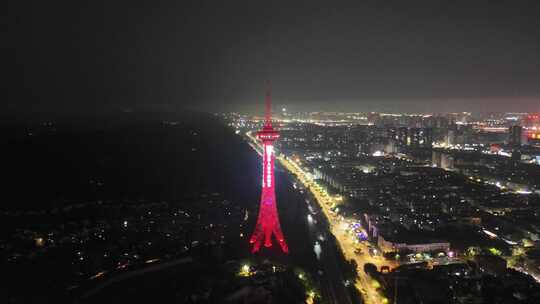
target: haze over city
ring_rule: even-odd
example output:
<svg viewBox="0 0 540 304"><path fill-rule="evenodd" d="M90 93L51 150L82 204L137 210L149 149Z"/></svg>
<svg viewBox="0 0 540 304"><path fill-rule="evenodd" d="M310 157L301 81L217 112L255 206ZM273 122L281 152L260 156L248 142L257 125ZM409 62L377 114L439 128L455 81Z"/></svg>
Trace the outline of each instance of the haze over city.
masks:
<svg viewBox="0 0 540 304"><path fill-rule="evenodd" d="M175 109L184 107L219 111L248 109L254 113L264 79L271 79L278 90L274 93L274 103L295 107L303 111L331 110L352 111L430 112L483 111L488 107L492 111L539 111L540 84L539 39L540 33L539 6L535 0L494 3L490 1L450 1L375 2L343 1L336 3L325 1L241 1L227 2L205 1L162 1L158 4L141 1L95 1L83 4L69 1L27 1L10 3L5 11L4 72L8 79L2 86L9 96L2 104L9 109L88 110L138 107Z"/></svg>

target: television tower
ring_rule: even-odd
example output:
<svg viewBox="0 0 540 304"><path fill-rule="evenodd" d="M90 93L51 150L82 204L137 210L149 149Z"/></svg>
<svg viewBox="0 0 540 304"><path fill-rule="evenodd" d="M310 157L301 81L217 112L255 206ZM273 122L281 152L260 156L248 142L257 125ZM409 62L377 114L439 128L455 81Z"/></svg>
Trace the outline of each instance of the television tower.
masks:
<svg viewBox="0 0 540 304"><path fill-rule="evenodd" d="M258 252L263 242L265 247L272 247L272 235L274 235L283 252L288 254L288 247L286 243L281 229L276 205L275 188L274 168L275 156L273 142L279 138L279 132L273 128L271 114L271 86L269 81L266 81L265 108L265 117L263 129L257 132L257 138L262 141L263 147L263 165L262 188L261 198L259 212L255 229L250 239L250 243L253 245L252 250L253 253Z"/></svg>

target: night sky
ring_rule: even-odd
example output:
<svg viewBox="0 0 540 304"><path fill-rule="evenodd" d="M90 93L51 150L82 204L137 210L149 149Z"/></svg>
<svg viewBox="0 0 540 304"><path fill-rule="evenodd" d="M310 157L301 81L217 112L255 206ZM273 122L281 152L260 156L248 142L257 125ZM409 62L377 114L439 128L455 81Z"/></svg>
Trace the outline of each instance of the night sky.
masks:
<svg viewBox="0 0 540 304"><path fill-rule="evenodd" d="M180 1L13 1L2 9L3 55L2 107L7 111L85 111L141 108L178 110L183 108L252 111L262 108L264 79L272 79L275 102L294 110L407 111L540 111L540 6L537 1L235 1Z"/></svg>

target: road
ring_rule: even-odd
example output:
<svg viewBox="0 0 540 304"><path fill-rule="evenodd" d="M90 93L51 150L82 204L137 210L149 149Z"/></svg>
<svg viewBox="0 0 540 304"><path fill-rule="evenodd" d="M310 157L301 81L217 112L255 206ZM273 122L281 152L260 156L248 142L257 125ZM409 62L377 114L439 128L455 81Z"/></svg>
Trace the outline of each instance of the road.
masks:
<svg viewBox="0 0 540 304"><path fill-rule="evenodd" d="M310 239L314 246L316 241L321 247L320 259L319 261L322 272L319 277L324 298L330 303L352 303L349 293L344 284L345 279L343 275L340 257L338 253L338 246L335 239L330 236L328 223L321 210L312 204L313 197L310 193L306 193L306 203L308 204L310 212L310 219L308 219L308 225L310 233Z"/></svg>
<svg viewBox="0 0 540 304"><path fill-rule="evenodd" d="M281 165L294 175L314 197L326 219L327 219L331 233L335 236L338 245L344 254L347 260L355 260L359 267L358 272L359 278L355 283L356 288L360 291L363 297L364 303L371 304L388 303L388 300L379 294L377 290L377 284L364 272L363 267L365 263L371 263L375 265L379 268L385 265L393 268L397 266L395 263L390 263L379 257L372 257L369 253L368 243L363 242L359 243L355 242L354 235L348 233L346 228L353 219L346 219L332 211L330 208L335 201L315 182L311 179L306 174L297 163L282 156L277 158ZM354 253L355 248L360 248L363 254L358 255Z"/></svg>

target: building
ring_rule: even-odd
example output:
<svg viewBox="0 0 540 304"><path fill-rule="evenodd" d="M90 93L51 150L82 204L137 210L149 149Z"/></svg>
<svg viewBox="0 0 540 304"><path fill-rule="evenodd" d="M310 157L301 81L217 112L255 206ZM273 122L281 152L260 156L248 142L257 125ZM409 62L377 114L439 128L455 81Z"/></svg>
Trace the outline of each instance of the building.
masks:
<svg viewBox="0 0 540 304"><path fill-rule="evenodd" d="M441 167L441 152L436 150L433 150L432 153L432 166L437 167Z"/></svg>
<svg viewBox="0 0 540 304"><path fill-rule="evenodd" d="M441 153L441 159L440 166L441 168L449 170L454 169L454 158L451 154L445 153Z"/></svg>
<svg viewBox="0 0 540 304"><path fill-rule="evenodd" d="M522 138L523 136L523 130L521 126L516 125L509 127L509 132L508 143L510 146L517 147L521 146L524 143Z"/></svg>
<svg viewBox="0 0 540 304"><path fill-rule="evenodd" d="M415 147L431 147L433 142L433 129L431 128L413 128L409 129L409 135L408 142L410 146Z"/></svg>
<svg viewBox="0 0 540 304"><path fill-rule="evenodd" d="M397 132L397 138L398 144L401 146L406 146L408 143L408 128L406 127L400 127Z"/></svg>
<svg viewBox="0 0 540 304"><path fill-rule="evenodd" d="M446 145L449 146L454 146L456 143L456 131L452 129L450 129L447 131L446 140Z"/></svg>
<svg viewBox="0 0 540 304"><path fill-rule="evenodd" d="M407 243L401 243L397 241L393 241L385 239L382 234L379 234L377 242L378 246L384 253L395 252L409 252L407 251L418 253L427 252L442 251L446 252L450 251L450 242L436 242L414 243L415 244Z"/></svg>
<svg viewBox="0 0 540 304"><path fill-rule="evenodd" d="M393 139L389 139L386 144L384 148L384 152L388 154L394 154L398 152L398 148L395 140Z"/></svg>

